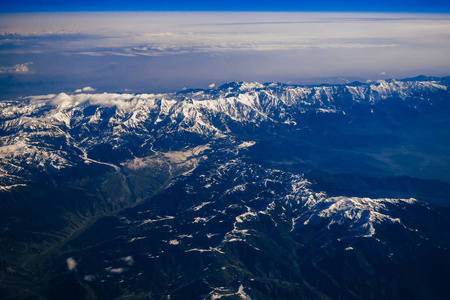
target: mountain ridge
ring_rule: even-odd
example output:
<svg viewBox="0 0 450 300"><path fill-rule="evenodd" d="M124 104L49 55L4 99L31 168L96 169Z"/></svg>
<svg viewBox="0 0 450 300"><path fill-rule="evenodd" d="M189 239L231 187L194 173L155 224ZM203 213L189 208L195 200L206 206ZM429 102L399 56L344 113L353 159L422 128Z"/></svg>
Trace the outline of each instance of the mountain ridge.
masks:
<svg viewBox="0 0 450 300"><path fill-rule="evenodd" d="M450 266L450 245L448 197L450 139L449 134L450 94L448 82L429 80L404 81L390 80L373 83L308 87L273 83L230 83L205 90L188 90L170 94L66 93L29 97L0 102L0 193L1 247L0 274L6 280L0 289L7 300L32 296L60 299L68 288L74 291L72 298L103 299L130 297L146 299L211 299L224 298L259 299L303 297L314 299L386 297L401 298L417 293L425 297L445 298L446 269ZM423 270L435 282L419 280L417 270ZM434 272L426 266L435 264L434 257L441 258L441 265ZM407 264L411 260L416 271L409 274ZM384 285L387 281L397 282L391 286ZM365 279L353 283L358 276Z"/></svg>

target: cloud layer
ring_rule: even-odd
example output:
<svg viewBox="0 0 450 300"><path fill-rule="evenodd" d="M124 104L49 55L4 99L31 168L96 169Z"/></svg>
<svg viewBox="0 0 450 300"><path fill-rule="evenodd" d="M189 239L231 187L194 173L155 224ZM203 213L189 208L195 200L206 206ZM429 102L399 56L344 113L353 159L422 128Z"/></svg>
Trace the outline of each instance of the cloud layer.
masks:
<svg viewBox="0 0 450 300"><path fill-rule="evenodd" d="M67 39L62 43L44 43L41 50L45 51L51 49L68 53L95 56L106 55L129 56L156 56L191 52L262 51L305 49L310 48L333 49L357 49L414 46L427 46L438 45L448 47L450 34L450 15L390 14L333 13L77 13L75 14L34 14L25 16L7 15L0 24L4 38L2 43L13 43L20 39L36 37L56 40L55 36ZM36 47L29 50L36 51Z"/></svg>
<svg viewBox="0 0 450 300"><path fill-rule="evenodd" d="M26 62L28 63L17 64L11 67L0 67L0 73L26 73L30 72L29 65L33 64L33 62Z"/></svg>
<svg viewBox="0 0 450 300"><path fill-rule="evenodd" d="M70 92L82 86L94 86L99 90L113 92L129 90L135 92L163 92L174 91L187 87L206 87L213 82L219 84L229 81L289 81L302 84L324 82L326 78L342 78L343 82L350 80L372 80L409 77L421 74L439 76L450 75L450 15L357 13L166 13L148 12L144 13L68 13L13 15L3 15L0 19L0 65L7 66L10 61L34 61L33 68L39 71L39 77L27 79L27 87L42 89L42 93ZM29 64L18 64L12 67L2 67L0 73L26 73L29 69ZM13 83L9 81L0 87L4 91L14 88ZM18 81L17 89L24 84Z"/></svg>

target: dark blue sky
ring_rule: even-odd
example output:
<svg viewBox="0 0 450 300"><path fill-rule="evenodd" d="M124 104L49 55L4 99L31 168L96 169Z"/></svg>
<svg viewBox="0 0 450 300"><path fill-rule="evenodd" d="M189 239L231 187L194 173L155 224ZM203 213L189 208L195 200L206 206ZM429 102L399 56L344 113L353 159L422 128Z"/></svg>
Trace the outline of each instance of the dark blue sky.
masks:
<svg viewBox="0 0 450 300"><path fill-rule="evenodd" d="M141 0L131 0L127 1L119 0L80 0L76 1L52 0L0 0L0 12L39 12L62 11L323 11L374 12L409 12L450 13L450 0L375 0L369 1L347 0L335 1L337 0L323 0L319 1L305 0L286 0L282 1L272 0L228 0L224 1L202 0L191 1L181 0L151 0L147 1Z"/></svg>

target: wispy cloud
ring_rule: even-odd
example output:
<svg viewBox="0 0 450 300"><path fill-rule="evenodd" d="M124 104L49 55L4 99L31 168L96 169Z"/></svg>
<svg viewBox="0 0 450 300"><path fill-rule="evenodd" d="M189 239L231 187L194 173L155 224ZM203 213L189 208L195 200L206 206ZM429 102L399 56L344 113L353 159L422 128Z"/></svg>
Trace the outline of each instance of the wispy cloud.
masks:
<svg viewBox="0 0 450 300"><path fill-rule="evenodd" d="M29 65L33 64L33 62L26 62L28 63L17 64L11 67L0 67L0 73L28 73L30 72Z"/></svg>
<svg viewBox="0 0 450 300"><path fill-rule="evenodd" d="M33 14L22 20L6 20L0 34L10 43L22 37L40 37L44 41L29 50L38 52L40 47L47 47L51 50L93 56L113 55L118 56L155 56L179 54L194 52L263 51L298 50L311 48L334 49L344 48L349 49L397 47L414 43L424 46L435 44L448 47L450 35L450 17L445 15L392 14L327 13L167 13L98 13L84 14Z"/></svg>

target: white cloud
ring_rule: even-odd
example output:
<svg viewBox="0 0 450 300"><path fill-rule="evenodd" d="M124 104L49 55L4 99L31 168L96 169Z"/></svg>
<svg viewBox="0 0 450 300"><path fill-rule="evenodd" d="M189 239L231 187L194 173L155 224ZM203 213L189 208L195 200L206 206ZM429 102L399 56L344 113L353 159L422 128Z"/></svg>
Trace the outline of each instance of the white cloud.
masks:
<svg viewBox="0 0 450 300"><path fill-rule="evenodd" d="M215 87L215 83L213 83L208 86L211 90L212 89Z"/></svg>
<svg viewBox="0 0 450 300"><path fill-rule="evenodd" d="M60 93L51 101L52 105L58 106L67 105L67 106L72 105L75 103L74 98L70 96L65 93Z"/></svg>
<svg viewBox="0 0 450 300"><path fill-rule="evenodd" d="M76 88L75 93L90 92L94 92L95 90L95 89L89 86L87 87L85 87L81 89L77 89Z"/></svg>
<svg viewBox="0 0 450 300"><path fill-rule="evenodd" d="M73 95L69 95L65 93L60 93L51 100L51 104L58 107L62 108L67 107L76 106L85 102L88 101L93 105L99 105L109 107L115 106L121 109L126 109L130 108L134 104L129 100L132 100L134 96L133 94L118 94L112 93L92 94L78 93Z"/></svg>
<svg viewBox="0 0 450 300"><path fill-rule="evenodd" d="M393 47L404 45L430 45L430 42L448 45L444 36L449 37L450 19L444 15L360 13L218 13L165 13L149 12L147 13L110 13L89 14L79 13L70 15L60 14L43 14L26 16L26 18L6 16L5 28L0 29L0 34L11 32L27 36L31 35L42 37L59 35L66 38L65 43L50 43L55 47L64 47L65 53L74 53L93 56L114 55L119 56L157 56L190 52L266 50L286 50L316 48L344 48L351 49ZM84 39L71 39L71 34L85 35ZM55 33L53 27L62 28ZM91 47L94 37L96 47Z"/></svg>
<svg viewBox="0 0 450 300"><path fill-rule="evenodd" d="M71 257L70 257L66 259L67 266L69 271L71 271L75 270L75 269L77 265L76 261Z"/></svg>
<svg viewBox="0 0 450 300"><path fill-rule="evenodd" d="M30 72L29 65L33 64L33 62L26 62L28 63L18 64L17 64L12 67L0 67L0 73L26 73Z"/></svg>

